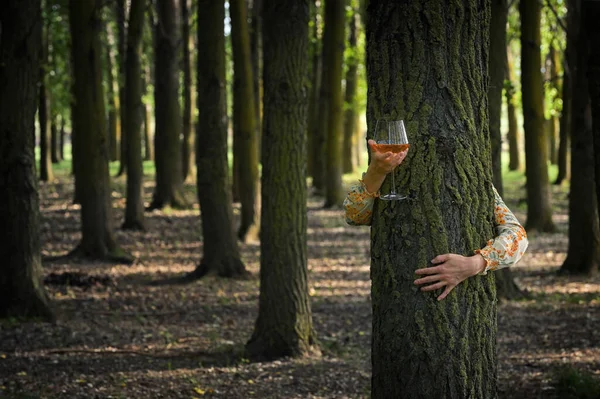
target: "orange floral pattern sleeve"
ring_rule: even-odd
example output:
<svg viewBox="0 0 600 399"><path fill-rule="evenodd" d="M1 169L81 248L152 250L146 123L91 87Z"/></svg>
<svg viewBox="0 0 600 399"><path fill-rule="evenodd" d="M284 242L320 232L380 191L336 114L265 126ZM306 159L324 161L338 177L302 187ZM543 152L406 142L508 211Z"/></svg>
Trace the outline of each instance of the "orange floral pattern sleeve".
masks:
<svg viewBox="0 0 600 399"><path fill-rule="evenodd" d="M494 204L495 238L491 239L484 248L476 250L475 254L480 254L485 260L487 265L482 274L516 264L522 257L528 245L528 240L525 230L505 204L494 187L493 190L495 197ZM378 194L368 193L361 181L360 184L352 186L344 202L346 222L351 225L371 225L374 201Z"/></svg>
<svg viewBox="0 0 600 399"><path fill-rule="evenodd" d="M495 223L495 231L496 237L488 242L484 248L474 251L483 257L487 264L486 268L482 274L499 269L512 266L520 260L528 246L528 241L526 231L514 215L505 204L494 187L493 189L495 197L494 211Z"/></svg>

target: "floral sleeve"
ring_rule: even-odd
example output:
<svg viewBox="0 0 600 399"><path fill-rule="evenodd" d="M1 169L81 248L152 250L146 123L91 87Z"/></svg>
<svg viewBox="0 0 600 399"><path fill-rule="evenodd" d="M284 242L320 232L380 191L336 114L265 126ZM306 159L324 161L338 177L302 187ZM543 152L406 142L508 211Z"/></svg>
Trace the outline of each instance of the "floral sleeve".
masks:
<svg viewBox="0 0 600 399"><path fill-rule="evenodd" d="M361 180L359 184L352 186L347 196L344 201L344 205L346 220L347 223L351 225L369 225L371 224L374 201L378 194L376 193L369 193L366 189L363 182Z"/></svg>
<svg viewBox="0 0 600 399"><path fill-rule="evenodd" d="M482 274L499 269L512 266L520 260L528 245L528 241L526 231L513 214L507 207L497 192L495 188L493 188L495 196L495 205L494 209L495 225L495 231L496 237L488 242L484 248L475 251L485 259L487 264L486 268Z"/></svg>

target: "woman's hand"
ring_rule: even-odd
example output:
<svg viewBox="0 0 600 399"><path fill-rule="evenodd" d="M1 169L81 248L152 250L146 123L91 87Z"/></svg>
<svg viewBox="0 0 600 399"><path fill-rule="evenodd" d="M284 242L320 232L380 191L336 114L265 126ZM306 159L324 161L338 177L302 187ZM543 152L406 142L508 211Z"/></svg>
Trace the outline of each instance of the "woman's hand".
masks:
<svg viewBox="0 0 600 399"><path fill-rule="evenodd" d="M444 292L437 298L440 302L451 292L453 288L468 278L484 271L486 264L485 258L478 254L470 257L466 257L455 254L446 254L437 256L430 262L436 266L415 270L416 275L426 275L414 281L416 285L430 284L422 287L420 291L433 291L445 287Z"/></svg>
<svg viewBox="0 0 600 399"><path fill-rule="evenodd" d="M402 163L405 158L407 154L408 150L403 151L399 153L385 152L380 152L375 149L374 146L377 143L373 140L368 140L368 144L371 149L371 162L369 168L375 173L385 175L391 172L398 166Z"/></svg>

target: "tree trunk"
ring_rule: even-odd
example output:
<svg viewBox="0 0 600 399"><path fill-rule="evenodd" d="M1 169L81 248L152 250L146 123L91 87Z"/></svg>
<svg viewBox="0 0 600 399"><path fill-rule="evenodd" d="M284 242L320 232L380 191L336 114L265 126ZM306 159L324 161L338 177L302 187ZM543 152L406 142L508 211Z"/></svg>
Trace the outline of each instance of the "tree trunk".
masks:
<svg viewBox="0 0 600 399"><path fill-rule="evenodd" d="M344 34L345 28L345 0L325 0L325 24L323 49L325 54L322 81L328 95L328 105L326 131L326 151L325 208L330 208L336 206L341 206L344 196L342 185L342 141L343 137L342 128L343 107L342 90L343 57L345 40Z"/></svg>
<svg viewBox="0 0 600 399"><path fill-rule="evenodd" d="M65 147L65 119L63 115L61 118L61 123L59 135L59 149L60 159L63 160L65 159L64 147Z"/></svg>
<svg viewBox="0 0 600 399"><path fill-rule="evenodd" d="M230 0L231 34L234 66L233 111L234 139L237 143L238 151L237 155L238 161L239 192L241 205L241 223L238 233L238 238L243 241L256 239L258 235L260 218L260 211L258 193L258 149L255 122L254 91L250 53L250 48L246 6L244 0Z"/></svg>
<svg viewBox="0 0 600 399"><path fill-rule="evenodd" d="M568 67L565 67L563 75L562 94L562 108L559 126L559 141L557 157L558 157L558 173L554 184L559 185L565 180L570 180L570 137L571 115L572 96L571 89L571 73ZM568 63L569 44L567 44L567 48L565 51L565 59Z"/></svg>
<svg viewBox="0 0 600 399"><path fill-rule="evenodd" d="M126 146L127 134L126 127L125 88L125 74L126 50L127 44L126 39L127 31L126 27L127 15L127 4L126 0L116 0L116 18L118 30L118 65L119 85L120 123L121 127L120 148L120 167L117 176L121 176L125 173L127 160L126 155Z"/></svg>
<svg viewBox="0 0 600 399"><path fill-rule="evenodd" d="M592 108L593 146L595 157L594 165L595 171L595 176L596 198L600 199L600 50L598 46L600 42L600 28L598 25L598 19L600 16L600 5L592 1L584 0L582 14L585 16L584 25L588 39L588 46L589 56L587 60L588 66L588 78L590 95ZM597 204L597 209L600 209L600 201Z"/></svg>
<svg viewBox="0 0 600 399"><path fill-rule="evenodd" d="M509 46L507 46L506 57L506 87L505 94L507 105L507 112L508 126L507 139L509 146L509 170L514 171L521 169L521 153L520 148L521 136L518 125L516 112L515 99L515 94L516 90L515 85L514 69L511 51Z"/></svg>
<svg viewBox="0 0 600 399"><path fill-rule="evenodd" d="M211 272L224 277L246 276L247 272L242 261L233 229L232 205L227 158L227 122L225 62L224 11L224 3L212 0L199 0L197 16L198 30L198 48L204 49L205 56L197 58L197 105L203 116L198 119L196 143L197 190L201 213L204 255L200 264L190 277L201 277Z"/></svg>
<svg viewBox="0 0 600 399"><path fill-rule="evenodd" d="M127 110L126 127L128 134L128 141L126 151L127 194L124 225L122 229L145 230L143 194L143 165L141 149L141 129L143 113L145 109L142 99L142 70L141 66L142 34L144 20L145 0L132 0L129 16L126 60L125 109Z"/></svg>
<svg viewBox="0 0 600 399"><path fill-rule="evenodd" d="M39 103L38 114L40 130L40 180L46 182L54 180L52 165L51 154L51 119L50 94L47 88L47 82L46 73L48 61L49 41L48 24L43 24L41 34L42 46L40 50L41 54L39 73Z"/></svg>
<svg viewBox="0 0 600 399"><path fill-rule="evenodd" d="M102 50L100 38L100 22L101 0L81 0L69 2L69 18L72 41L73 77L73 97L75 102L74 119L74 128L76 132L75 151L77 157L75 171L75 184L81 207L82 240L72 254L95 259L116 261L130 263L134 259L117 246L113 236L112 225L111 192L108 167L108 152L104 97L102 82L101 65Z"/></svg>
<svg viewBox="0 0 600 399"><path fill-rule="evenodd" d="M156 117L155 146L156 185L150 209L161 209L168 206L175 208L184 208L188 206L184 196L181 154L181 137L182 119L179 102L179 67L178 56L180 48L179 9L179 0L157 0L157 21L156 26L157 44L155 56L155 73L161 78L155 80L155 113Z"/></svg>
<svg viewBox="0 0 600 399"><path fill-rule="evenodd" d="M502 95L506 64L506 30L508 11L508 5L506 0L491 0L490 38L489 59L489 73L490 79L488 91L489 103L490 139L491 143L493 182L499 194L503 196L502 165L502 146L501 123Z"/></svg>
<svg viewBox="0 0 600 399"><path fill-rule="evenodd" d="M42 284L39 204L35 168L35 111L39 97L37 85L40 73L41 31L41 13L40 0L8 0L3 3L3 11L0 15L0 25L2 29L2 44L0 48L0 139L0 194L0 220L2 240L0 255L2 262L0 266L0 318L36 318L53 319Z"/></svg>
<svg viewBox="0 0 600 399"><path fill-rule="evenodd" d="M107 35L107 53L106 57L107 73L108 80L107 84L108 92L108 103L109 109L108 114L109 154L109 160L114 161L119 160L119 142L121 134L121 129L119 113L120 109L119 89L118 78L115 77L114 67L116 62L116 58L114 50L114 35L110 23L106 23Z"/></svg>
<svg viewBox="0 0 600 399"><path fill-rule="evenodd" d="M281 0L276 2L266 2L264 9L264 105L265 117L262 152L263 178L262 190L263 210L261 221L261 259L259 312L254 331L247 345L247 350L252 357L270 359L288 356L300 356L314 350L315 334L313 328L307 281L306 192L305 174L306 152L306 125L307 107L306 84L309 8L307 0ZM280 245L284 240L287 245Z"/></svg>
<svg viewBox="0 0 600 399"><path fill-rule="evenodd" d="M575 28L579 32L574 31L572 38L576 44L575 54L570 60L571 77L574 85L573 96L572 121L571 166L572 174L569 199L569 245L566 259L559 272L565 274L593 274L597 272L600 259L600 235L596 191L589 188L595 186L594 155L594 138L592 134L592 110L590 98L590 85L588 79L588 52L589 40L592 32L587 30L598 22L592 20L590 26L586 24L586 14L593 11L585 6L587 2L575 0L569 3L569 12L581 29Z"/></svg>
<svg viewBox="0 0 600 399"><path fill-rule="evenodd" d="M152 126L152 108L150 104L146 103L144 106L144 158L145 161L153 161L154 159L153 143ZM145 96L148 92L148 88L152 81L151 67L147 65L144 71L143 92Z"/></svg>
<svg viewBox="0 0 600 399"><path fill-rule="evenodd" d="M194 163L193 138L194 118L193 105L195 101L193 97L192 68L192 59L191 54L193 50L193 44L190 33L190 24L188 0L180 0L182 28L183 60L183 125L182 156L182 176L184 181L190 178L194 175L193 167Z"/></svg>
<svg viewBox="0 0 600 399"><path fill-rule="evenodd" d="M309 76L310 88L309 107L308 111L307 164L307 174L313 178L313 187L320 190L322 187L323 180L321 174L323 169L319 169L319 162L322 162L323 156L319 155L323 147L319 128L321 79L322 71L322 53L320 31L322 3L313 2L314 13L313 20L313 30L311 34L310 52L312 59L311 71Z"/></svg>
<svg viewBox="0 0 600 399"><path fill-rule="evenodd" d="M527 217L527 231L536 231L550 232L556 230L552 218L551 194L549 183L547 162L548 158L548 147L544 130L543 91L543 82L541 70L540 42L541 42L540 24L541 4L535 1L521 1L519 5L522 31L521 40L522 55L521 60L521 78L525 139L526 161L527 195L528 212Z"/></svg>
<svg viewBox="0 0 600 399"><path fill-rule="evenodd" d="M357 10L353 10L349 26L349 33L348 44L351 56L347 59L346 82L344 104L345 109L344 114L342 160L344 173L352 173L354 170L353 154L356 126L357 124L356 103L358 61L357 56L357 32L358 14Z"/></svg>
<svg viewBox="0 0 600 399"><path fill-rule="evenodd" d="M255 127L257 140L258 154L260 160L261 146L261 119L262 85L262 35L262 4L263 0L252 0L251 15L250 40L250 47L252 70L254 95L255 117Z"/></svg>
<svg viewBox="0 0 600 399"><path fill-rule="evenodd" d="M371 265L373 316L372 367L372 398L425 398L496 398L497 365L496 354L496 294L493 273L473 277L462 283L441 303L435 299L441 292L423 293L414 289L415 269L429 266L434 256L447 253L470 255L493 237L493 200L487 95L488 46L490 1L449 3L444 0L416 0L409 2L369 2L367 9L367 61L369 138L377 118L384 116L406 119L408 137L412 144L405 164L398 168L396 181L415 196L409 207L392 201L376 201L372 222Z"/></svg>
<svg viewBox="0 0 600 399"><path fill-rule="evenodd" d="M556 90L556 94L552 98L553 103L557 102L560 98L558 93L561 93L560 60L558 52L554 47L554 43L551 43L549 52L550 68L549 74L550 76L551 86ZM558 165L558 149L559 119L555 110L553 109L550 116L548 133L549 135L549 161L554 165Z"/></svg>
<svg viewBox="0 0 600 399"><path fill-rule="evenodd" d="M51 163L56 164L61 161L59 150L59 143L58 120L58 116L53 116L51 123L51 151L50 149L51 157Z"/></svg>

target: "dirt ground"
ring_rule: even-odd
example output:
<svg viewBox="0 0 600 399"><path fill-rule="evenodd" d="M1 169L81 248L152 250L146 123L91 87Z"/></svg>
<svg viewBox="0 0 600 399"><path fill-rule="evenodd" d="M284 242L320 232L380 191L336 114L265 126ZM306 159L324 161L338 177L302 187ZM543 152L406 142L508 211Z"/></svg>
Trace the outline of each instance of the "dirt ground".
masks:
<svg viewBox="0 0 600 399"><path fill-rule="evenodd" d="M0 397L39 398L363 398L369 397L371 322L369 267L369 228L345 226L341 210L322 210L319 201L312 197L309 204L309 274L314 324L322 345L322 356L252 364L239 353L251 334L257 313L259 254L258 243L242 244L243 261L254 276L248 280L226 280L209 277L188 285L153 285L157 281L193 270L202 253L200 221L197 208L189 211L159 210L147 215L147 233L116 232L118 242L139 259L131 266L65 260L44 263L45 283L58 318L57 323L3 321L0 325ZM530 248L520 264L513 268L517 283L530 294L528 299L501 302L498 323L499 389L501 398L558 398L554 386L554 371L565 363L600 376L600 279L559 277L555 273L567 254L567 220L564 197L555 218L558 233L530 236ZM43 255L52 256L66 254L79 240L79 209L71 203L72 185L66 184L41 186ZM124 202L118 186L114 196L116 226L122 221ZM510 208L518 210L516 194L506 198ZM153 186L147 183L144 196L149 200ZM525 220L523 212L516 211L518 218Z"/></svg>

